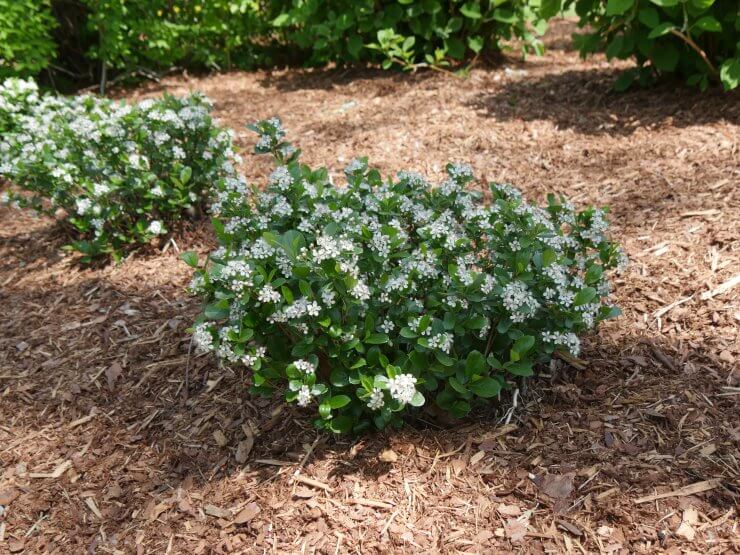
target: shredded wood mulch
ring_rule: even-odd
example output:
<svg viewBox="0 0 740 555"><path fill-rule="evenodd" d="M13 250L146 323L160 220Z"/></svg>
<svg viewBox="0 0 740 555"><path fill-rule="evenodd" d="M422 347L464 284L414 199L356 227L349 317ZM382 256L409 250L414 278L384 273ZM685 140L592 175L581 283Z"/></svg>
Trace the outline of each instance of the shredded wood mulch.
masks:
<svg viewBox="0 0 740 555"><path fill-rule="evenodd" d="M547 56L503 69L475 69L466 81L435 74L409 75L341 70L240 73L200 78L178 77L120 94L134 97L199 88L215 100L217 116L238 132L238 142L247 149L253 142L242 123L279 113L309 163L326 164L338 172L353 155L366 154L385 172L411 168L438 177L446 160L470 161L480 178L516 184L532 199L543 200L547 192L563 193L579 204L610 205L615 234L632 258L631 270L616 281L616 300L625 313L586 339L579 369L561 361L528 385L508 425L501 422L512 400L447 428L419 420L402 431L339 439L317 434L306 411L247 394L248 375L238 369L219 368L209 356L188 357L188 327L200 306L183 291L191 272L177 257L177 247L205 253L214 246L206 221L185 231L164 249L141 249L120 265L83 269L61 248L66 238L53 222L2 208L0 217L0 552L106 553L421 552L725 553L738 551L740 342L740 96L715 91L702 95L675 85L617 95L609 91L617 70L599 58L583 62L565 46L569 24L556 28ZM247 154L244 169L253 180L264 180L268 162Z"/></svg>

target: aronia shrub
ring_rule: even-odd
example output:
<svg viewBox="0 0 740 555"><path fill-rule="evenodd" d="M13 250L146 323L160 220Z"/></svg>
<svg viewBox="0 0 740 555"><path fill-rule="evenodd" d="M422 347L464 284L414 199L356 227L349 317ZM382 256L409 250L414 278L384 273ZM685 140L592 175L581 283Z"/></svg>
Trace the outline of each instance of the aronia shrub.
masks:
<svg viewBox="0 0 740 555"><path fill-rule="evenodd" d="M30 113L31 108L37 104L39 100L39 90L36 82L31 79L26 80L18 78L8 78L0 84L0 136L13 131L18 123L21 117Z"/></svg>
<svg viewBox="0 0 740 555"><path fill-rule="evenodd" d="M116 258L129 247L146 243L169 232L181 218L200 212L214 182L233 173L232 161L231 133L218 127L210 116L211 103L199 93L183 98L168 96L135 104L126 104L89 96L70 97L40 96L27 114L18 118L14 132L5 134L0 142L0 175L14 185L0 199L19 207L57 216L68 224L78 237L70 247L83 252L85 262L99 255L111 255Z"/></svg>
<svg viewBox="0 0 740 555"><path fill-rule="evenodd" d="M326 168L312 169L299 163L299 152L286 142L280 121L276 118L249 126L259 134L255 152L272 154L277 164L264 191L249 187L242 177L221 180L217 194L215 227L220 246L196 272L190 289L206 298L205 310L194 327L194 342L201 351L213 351L225 364L241 364L251 369L252 391L264 395L283 391L286 400L317 410L316 426L339 433L400 424L405 413L431 403L457 418L515 386L517 378L530 376L558 350L578 355L580 335L619 311L606 300L610 291L609 272L623 261L620 249L607 238L606 212L598 209L575 210L571 204L552 195L543 209L526 203L519 191L508 185L490 185L490 198L467 188L474 178L469 165L448 164L447 179L435 188L417 173L402 172L386 181L362 159L353 160L345 170L346 186L335 186ZM183 260L197 268L197 255L186 252Z"/></svg>

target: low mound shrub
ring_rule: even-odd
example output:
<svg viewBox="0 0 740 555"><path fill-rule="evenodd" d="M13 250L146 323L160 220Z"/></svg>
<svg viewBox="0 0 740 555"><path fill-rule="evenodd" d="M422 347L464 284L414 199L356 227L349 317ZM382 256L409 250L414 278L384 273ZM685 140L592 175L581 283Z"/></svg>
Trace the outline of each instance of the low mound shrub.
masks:
<svg viewBox="0 0 740 555"><path fill-rule="evenodd" d="M63 221L74 231L78 238L70 247L82 252L86 262L99 255L110 255L117 259L127 248L145 243L172 230L173 226L184 217L198 215L214 182L233 173L230 131L220 130L210 116L211 103L199 93L183 98L168 96L135 104L126 104L89 96L70 97L41 96L28 114L19 118L14 132L6 134L0 142L0 172L14 187L2 196L6 203L55 216Z"/></svg>
<svg viewBox="0 0 740 555"><path fill-rule="evenodd" d="M241 364L251 369L252 392L267 395L283 390L286 401L317 409L316 426L339 433L400 424L405 412L430 404L458 418L515 385L519 377L529 377L557 351L579 354L579 335L619 312L606 301L610 291L609 272L624 260L619 248L606 237L607 222L604 210L590 208L577 212L571 204L552 195L543 209L526 203L519 191L508 185L490 185L490 198L467 188L474 178L469 165L448 164L446 180L434 188L419 174L404 172L386 181L362 159L353 160L345 170L346 186L335 186L326 168L313 169L299 163L299 151L288 143L278 118L251 125L260 136L254 151L272 154L277 164L264 191L249 187L243 178L221 179L217 188L215 227L220 246L201 267L195 253L184 253L184 261L197 268L190 290L206 299L203 312L192 331L197 349L215 353L225 364Z"/></svg>
<svg viewBox="0 0 740 555"><path fill-rule="evenodd" d="M597 51L604 51L608 58L635 59L639 67L625 71L615 83L616 90L624 90L634 83L648 85L660 77L676 75L686 79L688 84L699 86L703 91L712 82L721 83L727 91L740 85L740 11L736 0L570 0L566 4L573 4L580 19L580 26L590 26L594 31L575 36L576 45L584 56Z"/></svg>

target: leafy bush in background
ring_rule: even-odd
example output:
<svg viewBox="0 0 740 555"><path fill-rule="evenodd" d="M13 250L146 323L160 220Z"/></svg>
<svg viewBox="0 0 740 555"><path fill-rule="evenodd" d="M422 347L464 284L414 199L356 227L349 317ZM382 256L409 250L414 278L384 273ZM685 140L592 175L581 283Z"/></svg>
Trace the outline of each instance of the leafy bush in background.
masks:
<svg viewBox="0 0 740 555"><path fill-rule="evenodd" d="M5 134L0 142L0 174L16 187L3 193L3 200L16 206L55 216L67 223L80 239L71 246L85 254L84 262L104 253L116 258L128 247L144 243L171 230L177 221L200 210L214 182L233 171L231 164L231 133L218 128L210 116L210 103L205 97L195 94L185 98L166 97L130 105L88 96L71 97L41 96L28 114L18 118L14 132Z"/></svg>
<svg viewBox="0 0 740 555"><path fill-rule="evenodd" d="M441 0L359 0L355 2L346 2L339 0L277 0L268 3L271 22L280 32L286 43L297 45L309 64L320 65L329 62L383 61L384 68L396 63L408 68L414 64L447 65L449 61L462 60L478 53L496 51L501 48L501 40L514 38L523 39L524 48L540 52L543 47L537 36L547 28L537 11L527 0L467 1Z"/></svg>
<svg viewBox="0 0 740 555"><path fill-rule="evenodd" d="M245 68L255 67L256 55L251 40L260 34L264 26L258 15L258 0L194 0L186 2L172 2L168 0L81 0L88 10L88 26L95 34L97 43L92 45L90 55L116 69L149 68L167 68L173 65L183 64L189 67L229 68L233 65Z"/></svg>
<svg viewBox="0 0 740 555"><path fill-rule="evenodd" d="M206 298L205 311L194 329L194 342L202 351L213 351L226 363L240 363L252 369L253 392L267 394L284 390L286 401L317 408L316 426L338 432L400 424L405 409L430 404L459 417L514 385L516 378L534 375L536 364L548 361L556 349L578 354L580 334L619 312L605 301L611 288L606 274L622 257L618 248L605 237L607 224L603 210L592 209L576 212L570 204L551 196L547 208L531 206L510 186L490 185L491 202L483 205L481 194L465 188L473 178L470 166L449 164L447 180L434 189L418 174L403 172L385 182L364 160L353 160L345 170L347 187L335 187L326 168L312 169L298 162L299 153L286 141L279 120L273 118L250 127L260 134L255 152L272 154L278 164L263 192L252 190L241 177L219 181L215 227L220 246L196 273L190 289ZM197 268L197 255L186 252L184 260Z"/></svg>
<svg viewBox="0 0 740 555"><path fill-rule="evenodd" d="M582 26L591 25L593 32L575 36L577 46L583 56L596 51L604 51L608 58L626 59L634 57L639 67L626 71L616 83L616 89L623 90L635 82L645 85L651 83L656 77L674 74L681 76L691 85L697 85L704 91L712 80L722 83L726 91L735 88L740 82L740 6L737 0L567 0L569 5L574 4Z"/></svg>
<svg viewBox="0 0 740 555"><path fill-rule="evenodd" d="M56 22L51 13L49 0L0 0L0 79L12 76L33 76L48 66L54 57L56 48L52 35Z"/></svg>

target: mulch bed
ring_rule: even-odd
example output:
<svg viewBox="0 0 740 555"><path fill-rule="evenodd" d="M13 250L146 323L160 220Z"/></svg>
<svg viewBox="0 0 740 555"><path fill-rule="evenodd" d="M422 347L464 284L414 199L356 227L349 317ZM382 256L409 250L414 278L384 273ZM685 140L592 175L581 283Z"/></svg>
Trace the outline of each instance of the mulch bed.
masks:
<svg viewBox="0 0 740 555"><path fill-rule="evenodd" d="M582 369L560 362L528 385L508 426L500 422L507 405L447 427L419 420L401 431L338 439L316 433L307 412L247 394L248 375L238 369L219 368L209 356L188 357L188 327L200 306L183 292L191 274L171 245L167 250L142 249L118 266L84 268L60 248L66 240L54 222L1 208L0 218L0 552L110 553L419 552L728 553L740 550L737 520L740 424L740 286L720 288L740 274L740 96L713 91L703 95L676 85L618 95L609 91L617 70L599 57L584 62L564 45L570 24L558 25L546 56L501 68L475 69L466 81L432 73L405 75L353 70L287 71L172 78L119 94L132 98L198 88L210 96L223 123L237 130L241 147L253 144L244 122L280 114L308 164L325 164L338 173L353 155L367 155L384 173L410 168L438 178L447 160L469 161L481 179L517 184L530 199L543 200L547 192L564 193L576 202L611 206L614 233L632 258L631 270L616 281L616 301L625 313L585 340ZM205 221L176 238L177 247L206 253L214 244ZM268 167L264 160L246 154L244 168L250 180L263 181Z"/></svg>

